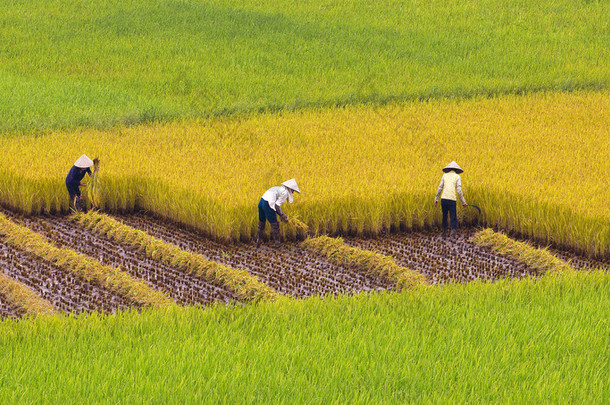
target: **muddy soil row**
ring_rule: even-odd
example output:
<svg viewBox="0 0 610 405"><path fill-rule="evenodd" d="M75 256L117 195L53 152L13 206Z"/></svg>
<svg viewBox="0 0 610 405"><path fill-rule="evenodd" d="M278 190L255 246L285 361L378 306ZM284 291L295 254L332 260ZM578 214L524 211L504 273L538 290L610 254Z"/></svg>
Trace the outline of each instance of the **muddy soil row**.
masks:
<svg viewBox="0 0 610 405"><path fill-rule="evenodd" d="M392 289L393 285L381 279L360 273L352 269L336 265L321 257L301 248L295 243L284 243L277 249L269 241L257 250L253 244L238 243L227 245L215 242L194 232L141 213L133 215L115 217L128 225L143 230L155 237L178 246L183 249L201 254L209 260L229 265L235 268L243 269L256 276L263 282L282 294L299 298L314 295L353 293L363 291L376 291Z"/></svg>
<svg viewBox="0 0 610 405"><path fill-rule="evenodd" d="M549 249L549 252L555 255L561 259L566 261L570 263L574 268L578 270L599 269L610 271L610 259L593 259L582 256L569 252L562 251L554 249Z"/></svg>
<svg viewBox="0 0 610 405"><path fill-rule="evenodd" d="M5 275L24 284L48 301L58 310L73 313L97 311L108 313L123 309L133 305L130 301L97 285L93 284L35 256L17 249L12 246L0 243L0 268Z"/></svg>
<svg viewBox="0 0 610 405"><path fill-rule="evenodd" d="M23 312L9 303L1 293L0 295L0 319L7 318L15 318L15 319L23 317Z"/></svg>
<svg viewBox="0 0 610 405"><path fill-rule="evenodd" d="M86 230L79 225L74 223L67 217L29 217L25 218L14 215L8 214L14 220L43 235L60 247L72 249L104 264L120 268L134 277L143 281L155 289L162 291L182 305L205 305L217 301L228 303L237 301L232 292L185 273L161 262L150 259L134 248L117 243L107 238Z"/></svg>
<svg viewBox="0 0 610 405"><path fill-rule="evenodd" d="M419 232L391 234L372 239L346 238L345 242L350 245L364 249L376 251L386 255L394 257L397 263L417 271L425 275L432 284L441 284L449 282L467 282L477 280L495 280L508 277L513 278L538 275L535 271L530 270L527 266L519 264L509 259L504 258L468 242L475 230L462 230L453 238L445 238L440 232Z"/></svg>

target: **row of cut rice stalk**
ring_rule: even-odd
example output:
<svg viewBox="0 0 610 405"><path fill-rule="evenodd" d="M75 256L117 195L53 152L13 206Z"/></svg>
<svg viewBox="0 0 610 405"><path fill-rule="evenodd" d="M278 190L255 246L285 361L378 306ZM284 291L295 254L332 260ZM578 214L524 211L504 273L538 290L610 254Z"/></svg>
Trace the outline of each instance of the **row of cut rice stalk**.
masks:
<svg viewBox="0 0 610 405"><path fill-rule="evenodd" d="M165 242L154 237L143 231L128 226L104 214L94 211L74 215L75 220L89 230L105 236L113 240L139 249L148 257L168 264L177 268L182 271L233 291L239 299L253 302L274 300L280 297L278 293L252 276L246 271L237 269L208 260L202 255L183 250L176 246Z"/></svg>
<svg viewBox="0 0 610 405"><path fill-rule="evenodd" d="M336 264L353 267L360 271L386 280L392 283L395 283L398 290L407 289L428 284L426 278L421 274L413 270L398 265L392 257L387 256L371 251L348 246L344 243L342 238L334 238L327 236L321 236L314 238L310 238L301 243L301 246L316 253L323 255Z"/></svg>
<svg viewBox="0 0 610 405"><path fill-rule="evenodd" d="M78 253L71 249L59 248L40 235L23 226L14 223L5 216L0 213L0 236L5 243L32 254L80 277L86 280L106 288L124 297L141 306L154 307L170 306L174 301L163 293L152 289L143 282L132 277L127 273L115 268L104 265L92 259Z"/></svg>
<svg viewBox="0 0 610 405"><path fill-rule="evenodd" d="M573 271L574 269L566 262L560 259L551 253L546 249L536 248L525 242L520 242L515 240L500 232L488 228L478 232L472 237L471 241L479 246L488 248L497 254L508 258L527 266L541 274L563 272Z"/></svg>
<svg viewBox="0 0 610 405"><path fill-rule="evenodd" d="M9 303L15 307L22 313L34 316L52 314L56 312L52 304L33 291L25 285L11 278L0 272L0 293Z"/></svg>

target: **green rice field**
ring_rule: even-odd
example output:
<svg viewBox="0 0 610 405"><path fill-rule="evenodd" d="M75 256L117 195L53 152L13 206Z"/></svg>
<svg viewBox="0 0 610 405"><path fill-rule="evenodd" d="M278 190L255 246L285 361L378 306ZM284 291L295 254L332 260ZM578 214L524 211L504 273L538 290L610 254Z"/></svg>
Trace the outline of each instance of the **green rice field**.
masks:
<svg viewBox="0 0 610 405"><path fill-rule="evenodd" d="M229 1L105 0L93 2L54 0L44 1L4 1L0 8L0 132L27 132L79 127L98 127L233 113L282 110L311 106L325 106L435 98L529 92L539 90L607 89L610 76L610 6L606 1L540 1L406 1L370 2L362 0L293 2L289 1Z"/></svg>
<svg viewBox="0 0 610 405"><path fill-rule="evenodd" d="M610 371L609 334L610 276L605 272L490 284L477 283L423 291L320 299L234 307L217 307L202 311L195 308L120 314L113 316L56 317L0 324L0 362L0 402L5 403L142 403L399 403L411 402L454 403L481 402L498 403L604 403L610 400L610 387L607 376Z"/></svg>

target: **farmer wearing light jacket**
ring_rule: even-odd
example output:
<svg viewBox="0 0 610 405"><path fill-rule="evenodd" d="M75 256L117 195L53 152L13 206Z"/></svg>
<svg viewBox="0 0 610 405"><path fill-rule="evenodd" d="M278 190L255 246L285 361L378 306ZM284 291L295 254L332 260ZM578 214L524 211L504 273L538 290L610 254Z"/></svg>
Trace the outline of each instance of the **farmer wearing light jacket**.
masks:
<svg viewBox="0 0 610 405"><path fill-rule="evenodd" d="M83 154L74 164L70 170L65 180L66 186L70 196L70 209L76 210L80 208L81 193L79 187L87 185L82 180L86 174L93 175L90 168L95 164L90 158Z"/></svg>
<svg viewBox="0 0 610 405"><path fill-rule="evenodd" d="M289 204L293 202L293 192L301 193L295 179L286 180L281 186L276 186L271 188L264 193L258 205L259 217L257 239L257 248L260 246L264 233L266 222L267 220L271 226L271 232L277 247L280 243L280 227L277 218L277 213L285 223L288 219L286 215L282 210L281 205L288 200Z"/></svg>
<svg viewBox="0 0 610 405"><path fill-rule="evenodd" d="M435 197L435 205L437 205L440 197L443 216L442 223L443 230L446 235L447 229L447 216L450 215L451 229L452 235L457 229L457 217L456 213L457 197L459 197L463 206L467 206L462 190L461 178L459 174L463 172L463 170L454 160L443 169L444 175L443 175Z"/></svg>

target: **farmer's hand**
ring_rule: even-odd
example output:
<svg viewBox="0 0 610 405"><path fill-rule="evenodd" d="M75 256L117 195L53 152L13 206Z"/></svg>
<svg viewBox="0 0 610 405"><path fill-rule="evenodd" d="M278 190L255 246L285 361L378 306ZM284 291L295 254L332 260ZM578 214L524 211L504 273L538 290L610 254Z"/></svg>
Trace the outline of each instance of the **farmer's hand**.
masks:
<svg viewBox="0 0 610 405"><path fill-rule="evenodd" d="M80 186L86 187L88 185L84 182L82 182L81 181Z"/></svg>
<svg viewBox="0 0 610 405"><path fill-rule="evenodd" d="M465 207L469 205L465 202L464 202L461 204Z"/></svg>
<svg viewBox="0 0 610 405"><path fill-rule="evenodd" d="M288 222L288 218L287 215L285 215L281 217L282 221L284 222Z"/></svg>
<svg viewBox="0 0 610 405"><path fill-rule="evenodd" d="M438 201L435 201L435 206L439 205L438 204Z"/></svg>

